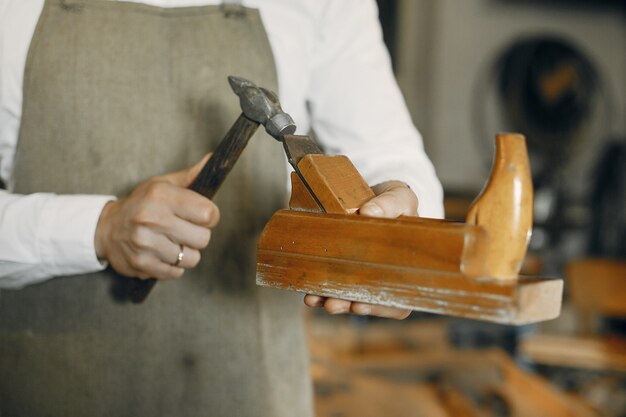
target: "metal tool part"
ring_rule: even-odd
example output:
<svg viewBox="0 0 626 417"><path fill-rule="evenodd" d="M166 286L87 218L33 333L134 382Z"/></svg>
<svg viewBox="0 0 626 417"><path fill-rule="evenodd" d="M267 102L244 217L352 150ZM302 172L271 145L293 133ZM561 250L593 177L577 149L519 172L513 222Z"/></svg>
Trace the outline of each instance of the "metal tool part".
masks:
<svg viewBox="0 0 626 417"><path fill-rule="evenodd" d="M281 141L283 135L295 133L296 126L290 115L284 112L275 93L264 88L260 88L250 81L240 77L234 76L229 76L228 80L233 90L240 98L240 104L243 114L249 119L265 126L266 132L277 140Z"/></svg>
<svg viewBox="0 0 626 417"><path fill-rule="evenodd" d="M308 136L288 135L283 135L283 145L289 162L297 173L298 171L299 173L298 164L303 157L308 154L322 154L324 153L318 145Z"/></svg>

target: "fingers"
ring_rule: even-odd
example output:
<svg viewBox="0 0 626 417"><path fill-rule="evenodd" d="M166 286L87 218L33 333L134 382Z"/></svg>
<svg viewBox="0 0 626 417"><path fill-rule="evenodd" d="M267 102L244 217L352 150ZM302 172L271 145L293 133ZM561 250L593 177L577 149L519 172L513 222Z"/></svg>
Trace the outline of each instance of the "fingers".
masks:
<svg viewBox="0 0 626 417"><path fill-rule="evenodd" d="M110 263L117 272L125 276L143 279L153 278L167 280L180 278L184 274L184 269L179 266L174 266L161 260L153 253L146 251L134 251L132 248L128 247L123 250L115 251L109 260Z"/></svg>
<svg viewBox="0 0 626 417"><path fill-rule="evenodd" d="M212 228L216 226L220 219L220 213L218 208L212 201L193 191L186 189L176 188L172 191L174 202L172 206L174 214L182 219L192 223L198 225L208 228Z"/></svg>
<svg viewBox="0 0 626 417"><path fill-rule="evenodd" d="M211 233L210 229L192 224L172 215L168 220L164 221L164 223L158 230L170 240L191 248L199 250L206 248L210 241Z"/></svg>
<svg viewBox="0 0 626 417"><path fill-rule="evenodd" d="M194 268L199 262L201 258L200 251L192 248L183 244L181 249L181 245L173 242L169 239L162 235L156 235L155 240L154 255L163 263L171 265L175 265L181 268L186 269ZM179 254L182 254L182 258L180 262L178 262Z"/></svg>
<svg viewBox="0 0 626 417"><path fill-rule="evenodd" d="M349 301L342 300L324 297L315 295L307 294L304 298L304 302L307 306L312 307L316 307L323 308L330 314L339 314L348 313L350 310L350 306L351 302Z"/></svg>
<svg viewBox="0 0 626 417"><path fill-rule="evenodd" d="M220 215L218 207L210 200L193 191L160 179L156 178L143 183L138 198L140 198L143 210L137 213L140 216L144 216L138 221L152 222L156 223L165 218L162 216L172 213L184 220L191 223L208 228L214 227L219 221ZM154 218L157 213L159 218Z"/></svg>
<svg viewBox="0 0 626 417"><path fill-rule="evenodd" d="M344 300L336 299L332 298L328 298L325 302L323 308L330 314L342 314L349 313L352 302Z"/></svg>
<svg viewBox="0 0 626 417"><path fill-rule="evenodd" d="M160 178L172 184L182 188L188 188L194 180L211 157L212 153L207 153L199 162L192 166L179 171L175 172L159 177Z"/></svg>
<svg viewBox="0 0 626 417"><path fill-rule="evenodd" d="M177 263L181 249L181 245L173 242L165 236L147 228L138 228L130 238L126 250L121 254L127 265L124 271L117 271L127 275L142 278L171 279L181 278L185 269L194 268L200 262L200 251L183 245L181 261ZM111 263L118 264L116 261Z"/></svg>
<svg viewBox="0 0 626 417"><path fill-rule="evenodd" d="M131 257L130 264L134 270L134 274L137 278L144 279L154 278L161 280L171 280L180 278L183 276L185 269L180 266L176 266L160 261L155 255L140 254L135 257Z"/></svg>
<svg viewBox="0 0 626 417"><path fill-rule="evenodd" d="M338 299L322 297L314 295L306 295L303 302L310 307L323 307L326 312L333 315L350 313L360 315L366 315L401 320L406 319L410 314L410 310L396 308L369 304L367 303L353 302Z"/></svg>
<svg viewBox="0 0 626 417"><path fill-rule="evenodd" d="M185 170L159 177L152 178L140 184L127 196L104 206L96 229L95 244L98 257L108 262L120 274L132 277L166 279L180 278L186 269L195 267L200 260L200 250L209 245L211 230L219 221L219 210L213 202L188 189L184 188L190 184L209 158L208 154L204 159L197 164ZM174 266L179 256L181 243L183 247L181 262Z"/></svg>
<svg viewBox="0 0 626 417"><path fill-rule="evenodd" d="M391 307L375 305L364 303L353 302L351 305L351 312L356 314L363 315L367 315L385 318L400 320L406 319L412 311L408 310Z"/></svg>
<svg viewBox="0 0 626 417"><path fill-rule="evenodd" d="M402 215L413 216L417 216L418 200L415 194L406 184L398 181L389 181L375 186L374 185L373 189L377 196L362 206L358 212L362 215L373 217L379 217L394 218Z"/></svg>
<svg viewBox="0 0 626 417"><path fill-rule="evenodd" d="M317 295L306 294L304 298L304 302L307 306L312 307L323 307L326 300L326 297L316 296Z"/></svg>
<svg viewBox="0 0 626 417"><path fill-rule="evenodd" d="M214 227L219 221L219 210L215 204L209 200L190 190L184 189L162 181L154 181L146 186L147 190L134 201L132 202L136 207L129 213L131 226L131 238L136 237L140 242L142 235L136 236L145 228L165 235L173 242L177 242L195 249L203 249L208 245L211 233L210 228ZM137 241L138 248L142 247Z"/></svg>

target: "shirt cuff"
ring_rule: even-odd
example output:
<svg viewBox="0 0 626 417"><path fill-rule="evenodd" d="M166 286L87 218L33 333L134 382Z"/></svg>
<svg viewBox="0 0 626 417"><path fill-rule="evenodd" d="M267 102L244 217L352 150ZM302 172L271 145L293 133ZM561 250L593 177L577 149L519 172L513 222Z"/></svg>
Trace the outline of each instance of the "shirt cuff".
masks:
<svg viewBox="0 0 626 417"><path fill-rule="evenodd" d="M38 233L39 251L42 263L50 268L51 276L70 275L88 273L103 270L108 265L97 258L95 248L95 233L98 221L103 208L108 202L115 200L115 196L73 195L59 195L47 200L42 209Z"/></svg>

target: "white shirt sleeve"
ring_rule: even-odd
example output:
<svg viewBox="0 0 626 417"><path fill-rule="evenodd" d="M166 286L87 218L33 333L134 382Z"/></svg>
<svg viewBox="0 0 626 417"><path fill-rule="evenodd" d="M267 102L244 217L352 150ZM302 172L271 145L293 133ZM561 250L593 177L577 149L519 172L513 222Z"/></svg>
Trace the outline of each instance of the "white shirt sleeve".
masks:
<svg viewBox="0 0 626 417"><path fill-rule="evenodd" d="M419 213L422 217L443 218L443 192L431 163L424 151L421 137L413 124L392 72L390 60L382 39L382 33L377 16L377 8L373 0L338 0L327 2L327 7L319 22L319 33L313 57L311 80L308 88L312 125L319 141L329 153L346 153L370 185L393 179L403 181L411 187L419 199Z"/></svg>
<svg viewBox="0 0 626 417"><path fill-rule="evenodd" d="M94 272L107 267L97 259L94 248L95 231L100 214L104 205L114 198L109 196L89 196L83 195L67 196L39 193L24 196L10 193L0 189L0 288L18 288L57 276Z"/></svg>

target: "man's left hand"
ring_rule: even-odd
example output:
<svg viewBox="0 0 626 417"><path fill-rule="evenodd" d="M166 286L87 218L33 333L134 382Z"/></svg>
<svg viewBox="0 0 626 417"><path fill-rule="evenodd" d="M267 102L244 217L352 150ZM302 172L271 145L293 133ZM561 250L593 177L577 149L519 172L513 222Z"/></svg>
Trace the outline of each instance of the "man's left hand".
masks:
<svg viewBox="0 0 626 417"><path fill-rule="evenodd" d="M371 187L377 196L365 204L359 210L359 214L364 216L394 218L402 215L411 216L417 216L418 200L415 194L405 183L398 181L389 181ZM409 316L410 310L396 308L324 297L313 295L306 295L303 300L308 307L323 307L329 314L342 314L351 313L361 315L368 315L402 320Z"/></svg>

